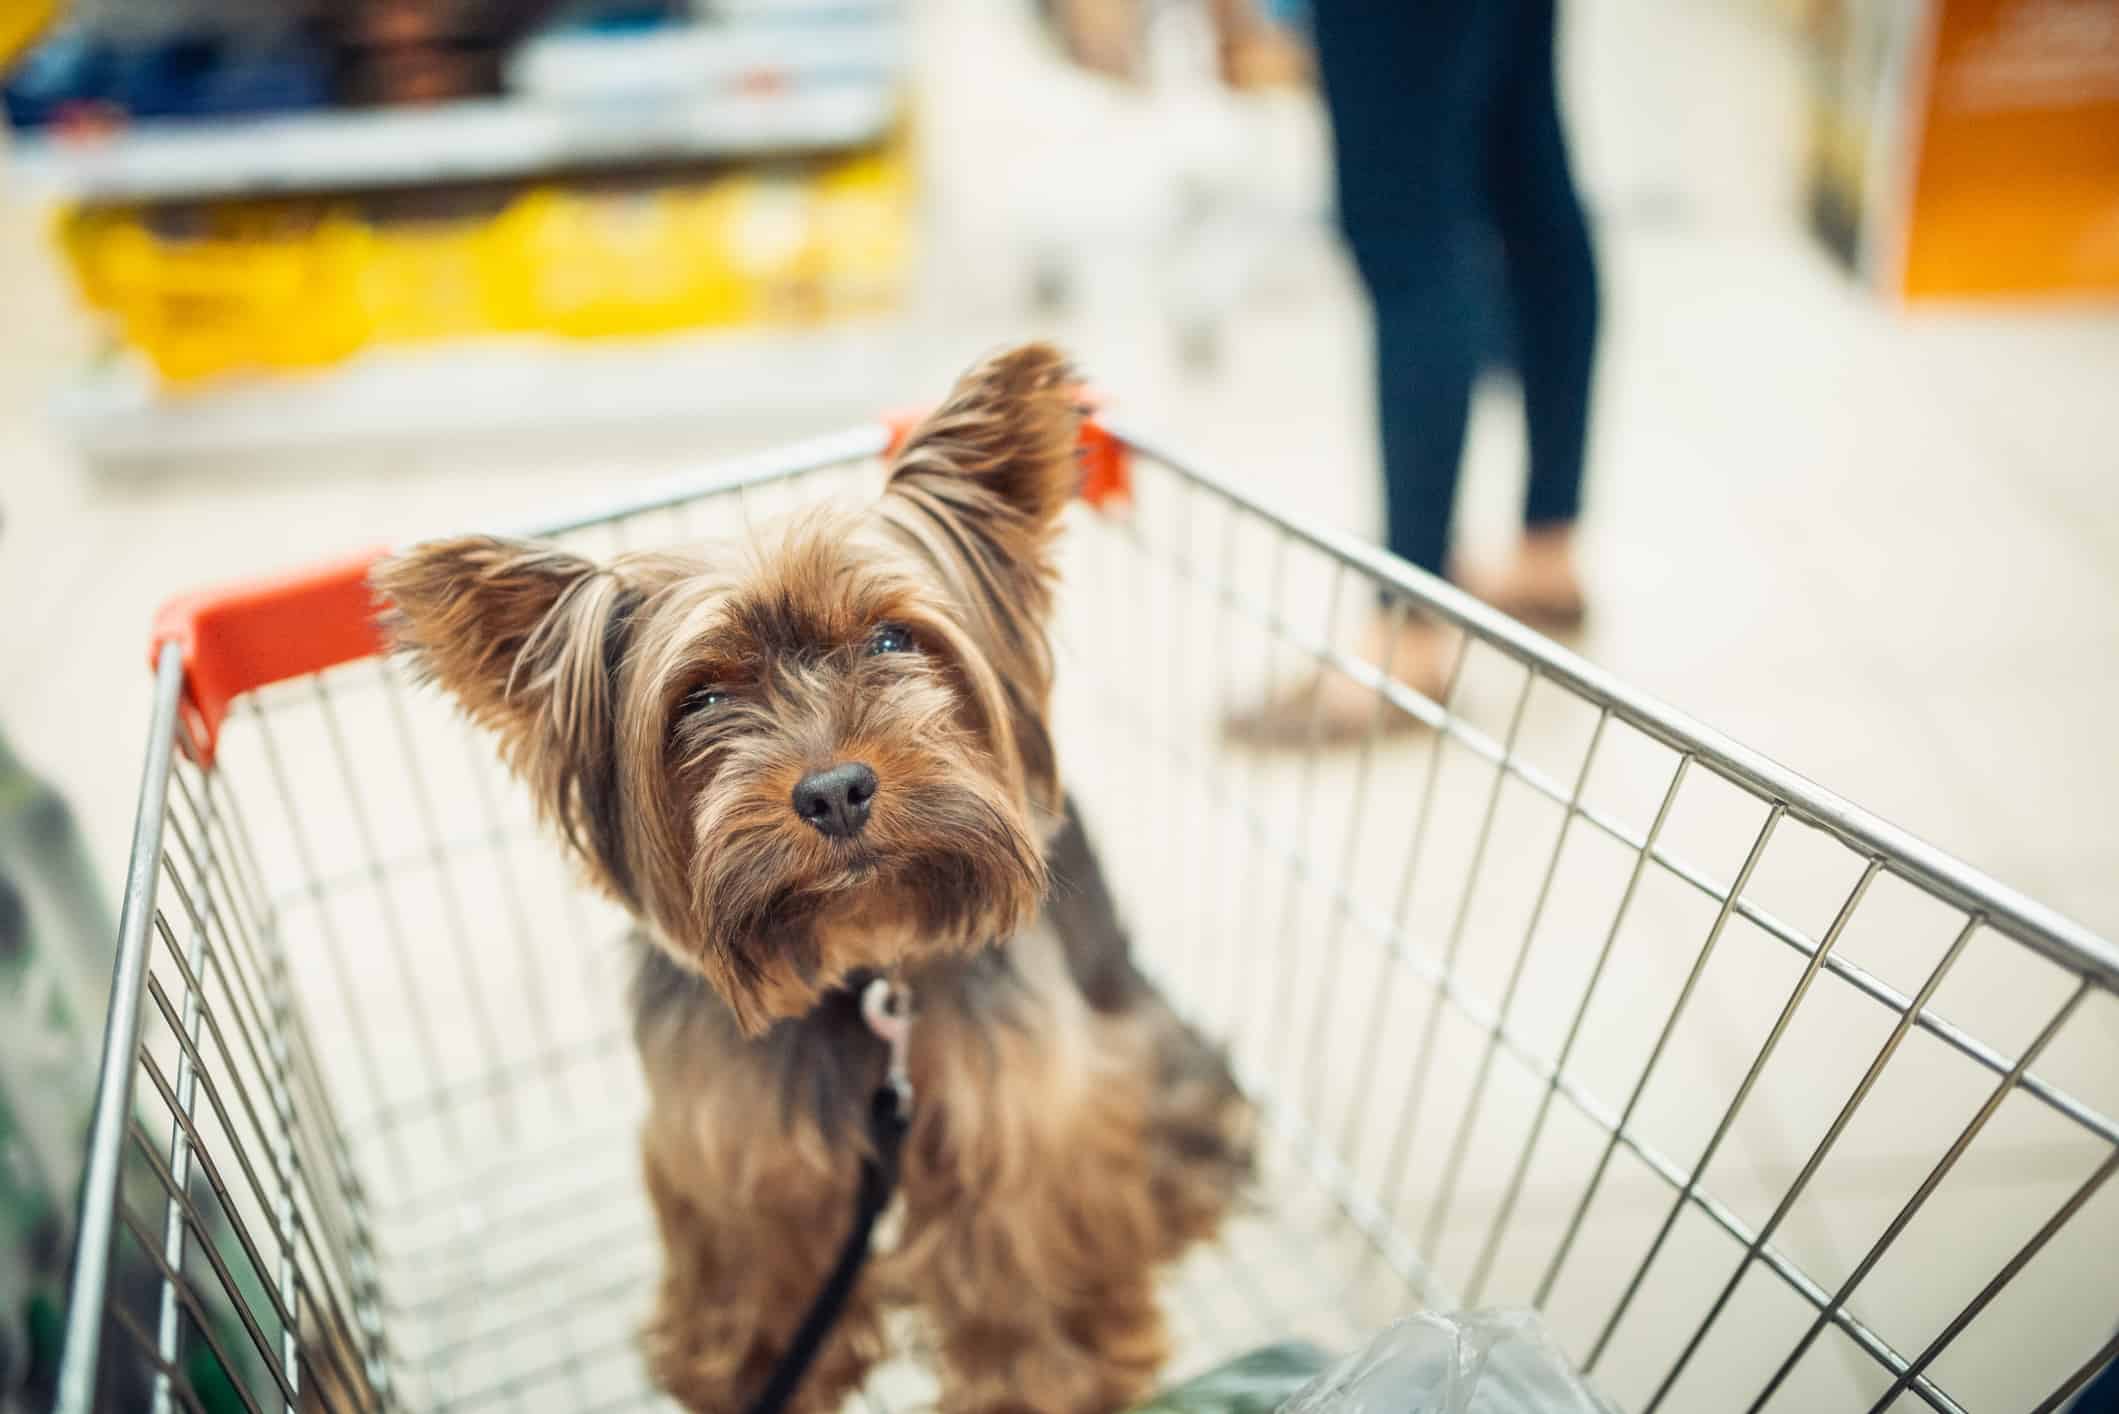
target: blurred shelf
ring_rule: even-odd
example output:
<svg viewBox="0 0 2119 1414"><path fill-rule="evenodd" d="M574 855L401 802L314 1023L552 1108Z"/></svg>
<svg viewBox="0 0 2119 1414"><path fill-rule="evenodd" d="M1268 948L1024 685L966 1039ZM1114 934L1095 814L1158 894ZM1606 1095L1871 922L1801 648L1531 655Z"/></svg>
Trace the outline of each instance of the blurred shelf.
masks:
<svg viewBox="0 0 2119 1414"><path fill-rule="evenodd" d="M137 355L115 355L84 372L58 399L54 412L75 449L93 463L163 463L404 443L435 445L447 437L647 427L707 419L816 422L875 414L878 390L892 388L915 340L903 317L840 323L813 329L723 330L631 340L581 340L517 336L378 350L325 370L234 379L183 391L165 390Z"/></svg>
<svg viewBox="0 0 2119 1414"><path fill-rule="evenodd" d="M599 164L752 157L855 147L882 139L898 116L901 94L893 82L771 89L641 101L558 102L516 98L466 100L423 108L335 111L235 120L163 121L98 134L16 138L8 164L25 190L47 198L94 201L202 198L490 179Z"/></svg>
<svg viewBox="0 0 2119 1414"><path fill-rule="evenodd" d="M907 8L906 0L707 0L701 8L713 22L816 24L869 20L879 16L897 16Z"/></svg>
<svg viewBox="0 0 2119 1414"><path fill-rule="evenodd" d="M635 101L716 92L773 91L817 85L890 85L904 72L905 26L892 9L816 22L764 19L718 24L694 24L615 34L563 30L530 38L507 59L506 90L532 99L565 102Z"/></svg>

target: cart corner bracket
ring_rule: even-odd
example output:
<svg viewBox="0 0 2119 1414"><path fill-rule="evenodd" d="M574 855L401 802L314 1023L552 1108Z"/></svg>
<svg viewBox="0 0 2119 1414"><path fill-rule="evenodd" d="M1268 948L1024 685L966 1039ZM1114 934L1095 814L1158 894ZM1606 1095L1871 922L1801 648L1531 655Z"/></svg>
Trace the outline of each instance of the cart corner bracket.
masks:
<svg viewBox="0 0 2119 1414"><path fill-rule="evenodd" d="M258 688L378 654L384 648L367 574L388 547L374 546L292 571L229 583L181 594L165 602L154 618L149 655L151 664L166 644L178 645L184 660L185 692L182 709L188 753L202 766L211 765L222 723L233 700Z"/></svg>

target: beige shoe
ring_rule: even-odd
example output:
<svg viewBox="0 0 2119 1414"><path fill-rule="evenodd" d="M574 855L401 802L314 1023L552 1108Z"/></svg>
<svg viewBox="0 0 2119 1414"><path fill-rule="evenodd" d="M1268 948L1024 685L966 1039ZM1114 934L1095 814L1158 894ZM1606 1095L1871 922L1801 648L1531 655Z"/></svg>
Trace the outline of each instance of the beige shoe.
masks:
<svg viewBox="0 0 2119 1414"><path fill-rule="evenodd" d="M1322 667L1306 679L1270 695L1258 706L1229 714L1223 725L1224 735L1231 743L1256 748L1336 747L1413 730L1421 725L1420 719L1383 699L1375 690L1333 667ZM1455 635L1425 622L1407 621L1392 632L1388 621L1372 621L1357 652L1368 663L1381 665L1392 678L1433 701L1440 702L1446 689Z"/></svg>
<svg viewBox="0 0 2119 1414"><path fill-rule="evenodd" d="M1299 88L1309 84L1313 76L1313 61L1308 49L1283 27L1269 21L1260 14L1254 0L1213 0L1211 10L1218 43L1222 81L1231 89L1247 92L1278 88Z"/></svg>
<svg viewBox="0 0 2119 1414"><path fill-rule="evenodd" d="M1115 79L1133 81L1139 78L1143 24L1138 0L1057 0L1055 10L1058 27L1070 58L1079 65Z"/></svg>
<svg viewBox="0 0 2119 1414"><path fill-rule="evenodd" d="M1312 82L1312 63L1308 50L1285 32L1275 27L1262 27L1224 43L1219 64L1224 84L1240 93L1304 88Z"/></svg>
<svg viewBox="0 0 2119 1414"><path fill-rule="evenodd" d="M1484 603L1537 630L1551 634L1570 634L1580 629L1586 618L1586 602L1575 561L1572 526L1536 529L1526 532L1511 561L1499 566L1453 568L1452 580Z"/></svg>

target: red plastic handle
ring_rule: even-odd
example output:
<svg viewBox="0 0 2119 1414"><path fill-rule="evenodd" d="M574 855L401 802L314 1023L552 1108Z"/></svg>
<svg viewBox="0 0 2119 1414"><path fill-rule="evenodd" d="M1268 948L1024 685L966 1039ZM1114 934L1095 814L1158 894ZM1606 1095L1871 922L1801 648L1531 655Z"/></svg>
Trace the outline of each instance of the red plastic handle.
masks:
<svg viewBox="0 0 2119 1414"><path fill-rule="evenodd" d="M1127 446L1092 417L1084 420L1079 431L1082 461L1081 499L1100 511L1131 503L1132 494L1130 461ZM919 422L927 415L927 409L897 411L884 419L890 435L885 458L895 457Z"/></svg>
<svg viewBox="0 0 2119 1414"><path fill-rule="evenodd" d="M157 661L164 646L175 643L182 652L187 685L182 709L191 757L203 766L212 763L220 729L231 701L247 691L381 653L384 645L376 620L376 604L368 580L369 570L388 550L378 546L289 573L258 578L183 594L165 603L153 620L149 663Z"/></svg>

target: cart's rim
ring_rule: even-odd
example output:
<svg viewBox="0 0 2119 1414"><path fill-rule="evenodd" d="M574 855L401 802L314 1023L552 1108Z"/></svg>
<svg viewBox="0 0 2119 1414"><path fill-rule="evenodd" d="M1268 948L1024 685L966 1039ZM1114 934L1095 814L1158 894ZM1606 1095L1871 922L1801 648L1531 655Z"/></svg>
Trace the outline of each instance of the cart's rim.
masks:
<svg viewBox="0 0 2119 1414"><path fill-rule="evenodd" d="M1718 770L1754 793L1786 806L1789 814L1828 833L2004 935L2112 992L2119 992L2119 947L2087 927L1668 704L1617 679L1611 674L1442 579L1346 532L1324 525L1209 473L1158 435L1124 420L1106 419L1122 445L1401 593L1426 611L1489 643L1527 667L1673 749Z"/></svg>
<svg viewBox="0 0 2119 1414"><path fill-rule="evenodd" d="M1186 481L1367 576L1429 613L1477 637L1563 688L1768 800L2011 939L2111 991L2119 992L2119 947L2085 926L1613 675L1453 586L1380 548L1231 483L1157 435L1128 422L1099 417L1085 427L1086 498L1100 505L1128 499L1131 455L1146 457ZM375 655L385 647L375 629L365 569L388 548L379 547L288 575L176 597L157 616L150 658L172 641L183 646L185 663L184 748L202 764L210 763L221 721L231 701L261 686ZM485 530L533 539L562 535L716 495L888 455L903 436L904 419L889 418L753 455L729 459ZM257 632L219 632L214 622L235 602L279 625L290 605L311 616L304 635L273 635L274 651L256 651ZM247 648L231 667L228 642Z"/></svg>

